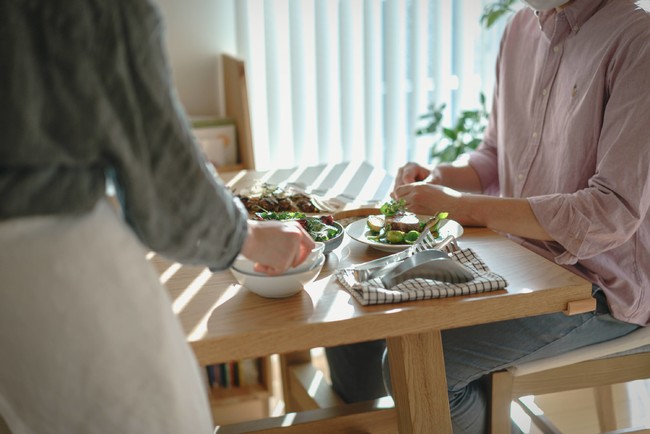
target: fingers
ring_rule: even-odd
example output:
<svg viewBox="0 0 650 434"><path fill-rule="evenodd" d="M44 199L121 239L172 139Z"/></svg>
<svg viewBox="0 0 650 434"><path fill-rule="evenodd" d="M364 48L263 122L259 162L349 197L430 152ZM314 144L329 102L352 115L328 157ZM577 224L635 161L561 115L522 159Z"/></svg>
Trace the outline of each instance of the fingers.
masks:
<svg viewBox="0 0 650 434"><path fill-rule="evenodd" d="M254 269L256 272L263 273L270 275L279 275L283 273L283 271L277 269L271 266L266 265L259 263L254 264Z"/></svg>
<svg viewBox="0 0 650 434"><path fill-rule="evenodd" d="M298 225L299 232L302 232L300 239L298 254L294 256L293 264L290 266L295 267L302 263L309 255L316 245L311 237L303 228Z"/></svg>
<svg viewBox="0 0 650 434"><path fill-rule="evenodd" d="M431 175L431 171L427 168L415 163L410 162L405 165L399 169L397 174L395 178L395 188L408 184L415 182L422 181L426 179Z"/></svg>
<svg viewBox="0 0 650 434"><path fill-rule="evenodd" d="M413 190L418 183L414 182L400 186L395 188L391 194L391 197L396 200L402 199L406 200ZM408 201L407 204L408 206Z"/></svg>
<svg viewBox="0 0 650 434"><path fill-rule="evenodd" d="M287 271L290 267L294 267L303 262L315 247L315 243L309 234L296 222L249 222L250 233L243 250L244 255L255 262L255 271L272 275L278 275Z"/></svg>
<svg viewBox="0 0 650 434"><path fill-rule="evenodd" d="M395 189L391 195L396 200L404 200L407 209L412 212L422 214L427 214L440 203L440 198L437 193L438 187L432 185L424 182L417 182L401 186Z"/></svg>
<svg viewBox="0 0 650 434"><path fill-rule="evenodd" d="M410 197L413 187L413 183L398 187L391 193L391 197L396 201L403 200L405 204L406 209L412 211L413 205Z"/></svg>

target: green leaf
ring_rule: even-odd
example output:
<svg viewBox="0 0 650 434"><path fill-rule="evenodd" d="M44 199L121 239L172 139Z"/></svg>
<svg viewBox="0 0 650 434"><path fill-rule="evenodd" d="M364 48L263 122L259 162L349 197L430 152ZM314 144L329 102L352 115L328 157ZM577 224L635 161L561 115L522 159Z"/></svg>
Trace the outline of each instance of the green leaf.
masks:
<svg viewBox="0 0 650 434"><path fill-rule="evenodd" d="M441 161L448 162L453 161L456 159L457 155L456 148L453 146L449 146L446 148L440 153L439 157Z"/></svg>
<svg viewBox="0 0 650 434"><path fill-rule="evenodd" d="M471 140L467 145L467 147L473 150L477 148L480 144L482 141L482 139L474 138L476 139Z"/></svg>
<svg viewBox="0 0 650 434"><path fill-rule="evenodd" d="M445 136L451 139L451 140L455 140L458 136L457 130L452 129L448 128L443 128L443 132L444 136Z"/></svg>
<svg viewBox="0 0 650 434"><path fill-rule="evenodd" d="M387 216L394 216L397 212L402 211L406 209L406 203L404 199L397 201L391 200L381 205L380 210L381 213Z"/></svg>
<svg viewBox="0 0 650 434"><path fill-rule="evenodd" d="M482 15L479 22L489 29L496 22L500 19L507 14L514 12L514 10L510 7L518 0L500 0L500 1L490 4L485 7Z"/></svg>

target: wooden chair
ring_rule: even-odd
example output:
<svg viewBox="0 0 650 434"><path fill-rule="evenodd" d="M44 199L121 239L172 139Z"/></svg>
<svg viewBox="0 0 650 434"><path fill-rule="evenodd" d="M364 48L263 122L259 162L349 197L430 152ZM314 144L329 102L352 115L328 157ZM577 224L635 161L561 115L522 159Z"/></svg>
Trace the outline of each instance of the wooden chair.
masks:
<svg viewBox="0 0 650 434"><path fill-rule="evenodd" d="M518 399L523 396L544 394L586 388L594 388L600 431L611 433L650 433L650 427L639 428L617 431L611 385L650 377L650 327L644 327L620 338L567 353L563 355L520 365L506 371L494 373L492 379L491 434L504 434L510 431L510 406L513 399L518 401L544 434L561 434L560 430L542 415L536 415ZM283 389L287 411L294 412L327 408L331 411L345 407L338 396L325 381L322 374L314 365L308 352L281 355ZM395 412L385 408L382 418L385 427L396 428Z"/></svg>
<svg viewBox="0 0 650 434"><path fill-rule="evenodd" d="M623 337L577 350L558 356L519 365L505 371L495 372L492 377L491 433L496 434L508 433L510 429L510 408L512 399L516 400L537 426L545 433L557 434L561 432L546 418L535 414L518 398L528 395L535 395L587 388L594 388L600 431L611 433L650 433L650 427L635 428L616 431L617 427L611 390L611 385L640 379L650 378L650 327L643 327Z"/></svg>

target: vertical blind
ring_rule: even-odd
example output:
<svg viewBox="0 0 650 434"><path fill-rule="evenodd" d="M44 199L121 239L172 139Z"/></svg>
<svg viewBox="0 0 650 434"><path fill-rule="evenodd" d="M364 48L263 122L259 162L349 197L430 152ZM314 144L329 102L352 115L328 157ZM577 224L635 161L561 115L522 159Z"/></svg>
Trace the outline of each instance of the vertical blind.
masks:
<svg viewBox="0 0 650 434"><path fill-rule="evenodd" d="M238 55L246 61L253 141L257 167L261 169L290 167L302 164L333 163L343 161L364 161L392 172L407 161L429 162L430 139L416 136L414 132L420 124L419 117L427 111L430 104L446 103L445 123L449 125L460 110L476 108L482 91L490 102L494 79L494 64L504 23L499 23L489 30L482 28L479 22L485 1L469 0L236 0L235 4Z"/></svg>

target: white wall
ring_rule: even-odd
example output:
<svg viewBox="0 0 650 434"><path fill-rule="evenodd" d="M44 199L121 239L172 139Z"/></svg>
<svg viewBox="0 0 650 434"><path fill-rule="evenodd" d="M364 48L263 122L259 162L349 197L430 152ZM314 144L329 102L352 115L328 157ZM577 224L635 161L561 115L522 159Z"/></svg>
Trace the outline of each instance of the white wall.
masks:
<svg viewBox="0 0 650 434"><path fill-rule="evenodd" d="M234 6L234 0L156 0L165 21L167 48L172 71L179 96L189 115L223 115L223 96L220 60L221 53L236 54L236 40Z"/></svg>

